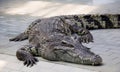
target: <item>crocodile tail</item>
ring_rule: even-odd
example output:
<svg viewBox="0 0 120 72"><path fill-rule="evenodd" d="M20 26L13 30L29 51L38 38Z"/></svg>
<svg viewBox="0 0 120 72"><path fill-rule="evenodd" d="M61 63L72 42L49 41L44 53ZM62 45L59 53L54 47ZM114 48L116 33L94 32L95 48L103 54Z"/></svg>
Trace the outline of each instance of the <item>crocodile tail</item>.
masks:
<svg viewBox="0 0 120 72"><path fill-rule="evenodd" d="M9 41L22 41L28 39L28 33L26 32L24 32L22 33L17 36L13 38L9 39Z"/></svg>
<svg viewBox="0 0 120 72"><path fill-rule="evenodd" d="M79 22L77 24L84 28L91 30L94 29L107 29L120 28L120 14L100 14L102 15L96 14L89 14L87 15L74 15L74 18L76 22Z"/></svg>

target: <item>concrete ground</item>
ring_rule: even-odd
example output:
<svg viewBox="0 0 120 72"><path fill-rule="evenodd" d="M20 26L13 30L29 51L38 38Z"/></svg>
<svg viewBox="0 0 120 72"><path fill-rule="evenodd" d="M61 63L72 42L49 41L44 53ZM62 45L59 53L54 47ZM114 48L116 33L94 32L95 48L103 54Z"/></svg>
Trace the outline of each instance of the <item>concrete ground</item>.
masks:
<svg viewBox="0 0 120 72"><path fill-rule="evenodd" d="M96 53L100 55L103 59L103 65L99 66L91 66L76 64L61 62L54 62L48 61L42 58L39 58L40 62L39 60L38 64L31 68L26 68L28 67L23 66L23 63L17 60L15 56L16 50L28 43L28 41L18 42L9 42L9 39L24 31L31 22L38 18L45 17L55 16L58 15L77 14L93 14L97 13L101 14L108 13L117 14L115 13L120 14L120 1L118 0L99 0L101 1L93 0L65 0L67 1L63 0L0 0L0 72L57 72L55 71L62 72L120 72L120 47L120 33L119 35L120 29L115 29L99 30L95 30L91 31L94 37L94 43L87 44L88 47L91 47L91 50Z"/></svg>

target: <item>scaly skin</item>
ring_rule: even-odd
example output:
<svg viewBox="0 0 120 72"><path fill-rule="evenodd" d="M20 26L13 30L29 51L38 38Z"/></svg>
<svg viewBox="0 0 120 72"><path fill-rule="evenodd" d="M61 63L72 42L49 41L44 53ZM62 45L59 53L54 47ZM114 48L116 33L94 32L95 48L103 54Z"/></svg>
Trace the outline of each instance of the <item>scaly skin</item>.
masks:
<svg viewBox="0 0 120 72"><path fill-rule="evenodd" d="M119 28L120 26L120 15L118 14L113 15L111 14L103 15L74 15L58 16L54 17L46 18L39 19L33 22L32 23L25 32L22 33L14 38L10 39L10 41L22 41L28 39L29 41L29 45L25 46L17 51L16 54L17 58L20 60L24 61L24 65L31 66L33 66L38 60L34 57L36 56L40 56L46 59L54 61L54 60L59 61L64 61L68 62L84 64L93 65L97 65L102 63L102 58L94 53L90 51L90 49L82 45L82 43L86 43L93 42L93 38L91 34L88 30L95 29L100 29L115 28Z"/></svg>

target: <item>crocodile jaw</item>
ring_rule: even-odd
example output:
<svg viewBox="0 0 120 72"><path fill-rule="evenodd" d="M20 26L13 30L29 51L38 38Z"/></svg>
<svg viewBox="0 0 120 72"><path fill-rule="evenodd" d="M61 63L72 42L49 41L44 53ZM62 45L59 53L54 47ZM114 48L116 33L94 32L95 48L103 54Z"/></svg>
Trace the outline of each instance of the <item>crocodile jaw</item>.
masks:
<svg viewBox="0 0 120 72"><path fill-rule="evenodd" d="M79 57L81 58L80 63L82 64L91 65L95 66L93 65L101 65L102 63L102 58L98 55L93 55L92 57L88 58L82 57L84 58Z"/></svg>

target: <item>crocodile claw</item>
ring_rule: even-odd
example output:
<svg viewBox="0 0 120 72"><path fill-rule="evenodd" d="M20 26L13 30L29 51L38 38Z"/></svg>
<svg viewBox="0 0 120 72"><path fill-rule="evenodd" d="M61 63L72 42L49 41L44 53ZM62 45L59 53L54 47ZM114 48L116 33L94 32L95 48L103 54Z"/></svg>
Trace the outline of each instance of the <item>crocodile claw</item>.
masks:
<svg viewBox="0 0 120 72"><path fill-rule="evenodd" d="M87 34L80 36L79 41L85 43L93 42L93 37L91 33L87 33Z"/></svg>
<svg viewBox="0 0 120 72"><path fill-rule="evenodd" d="M28 66L26 67L30 66L31 67L35 64L36 64L37 61L38 63L38 59L34 57L30 57L28 58L24 61L24 65Z"/></svg>

